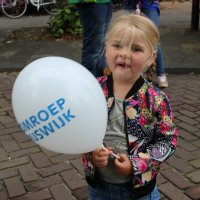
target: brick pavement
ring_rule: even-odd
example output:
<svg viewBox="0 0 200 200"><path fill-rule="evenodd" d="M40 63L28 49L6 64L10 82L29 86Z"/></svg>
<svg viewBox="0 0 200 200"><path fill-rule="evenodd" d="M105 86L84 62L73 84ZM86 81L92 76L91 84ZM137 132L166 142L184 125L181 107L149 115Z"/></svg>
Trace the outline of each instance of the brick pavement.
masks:
<svg viewBox="0 0 200 200"><path fill-rule="evenodd" d="M11 97L12 87L17 75L16 71L11 73L0 73L0 181L0 200L41 200L45 199L54 200L70 200L75 199L80 200L84 200L88 199L87 186L83 176L83 168L82 170L80 155L68 155L56 153L43 149L28 139L20 129L14 118L11 103ZM169 84L169 88L165 90L169 96L174 113L177 126L179 130L179 134L178 147L176 153L162 165L162 168L158 178L158 183L162 200L188 200L192 199L195 200L200 199L200 108L200 95L199 91L200 85L200 75L191 74L187 75L176 75L168 74Z"/></svg>

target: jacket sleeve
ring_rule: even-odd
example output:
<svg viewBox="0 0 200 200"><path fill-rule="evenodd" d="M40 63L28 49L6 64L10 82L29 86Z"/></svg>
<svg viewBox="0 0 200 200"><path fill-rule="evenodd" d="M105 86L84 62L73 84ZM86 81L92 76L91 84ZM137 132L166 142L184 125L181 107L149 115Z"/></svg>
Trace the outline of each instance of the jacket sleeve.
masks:
<svg viewBox="0 0 200 200"><path fill-rule="evenodd" d="M146 149L145 153L138 153L135 155L131 156L131 158L133 166L134 174L138 174L143 173L147 171L151 168L155 168L159 167L159 165L172 155L175 151L177 143L177 139L178 135L177 130L174 123L174 117L172 113L171 108L167 97L164 93L160 92L162 93L158 96L155 96L153 106L154 104L152 111L154 114L154 120L152 132L152 138L150 143L146 145Z"/></svg>
<svg viewBox="0 0 200 200"><path fill-rule="evenodd" d="M91 152L88 153L86 153L82 154L82 162L85 174L87 175L85 176L91 176L89 175L94 174L95 168L93 164L92 165Z"/></svg>

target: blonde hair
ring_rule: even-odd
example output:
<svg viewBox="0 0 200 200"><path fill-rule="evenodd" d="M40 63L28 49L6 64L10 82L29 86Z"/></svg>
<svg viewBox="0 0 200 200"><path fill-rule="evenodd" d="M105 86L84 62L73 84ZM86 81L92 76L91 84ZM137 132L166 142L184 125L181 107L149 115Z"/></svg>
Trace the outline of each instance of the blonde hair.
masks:
<svg viewBox="0 0 200 200"><path fill-rule="evenodd" d="M114 37L121 32L123 32L123 37L121 43L128 42L129 45L130 43L130 48L135 35L139 33L139 34L142 33L147 44L147 45L153 54L153 51L157 50L158 43L160 38L160 36L159 32L157 28L151 20L144 16L138 15L131 13L124 13L126 14L122 14L113 21L110 26L106 35L105 40L105 44L107 45L112 39Z"/></svg>

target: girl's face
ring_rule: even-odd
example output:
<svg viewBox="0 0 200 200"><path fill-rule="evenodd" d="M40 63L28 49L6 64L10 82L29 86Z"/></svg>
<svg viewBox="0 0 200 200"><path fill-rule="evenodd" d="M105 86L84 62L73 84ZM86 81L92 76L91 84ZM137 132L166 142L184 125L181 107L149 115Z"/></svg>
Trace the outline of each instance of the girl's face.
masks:
<svg viewBox="0 0 200 200"><path fill-rule="evenodd" d="M155 58L156 52L152 53L150 49L148 47L145 40L145 35L141 32L137 31L133 39L132 44L129 43L131 42L125 39L127 38L124 38L124 33L122 30L119 34L115 34L115 36L111 38L111 39L106 45L106 56L107 62L111 72L112 72L113 78L115 80L126 82L127 81L132 81L137 80L139 76L143 73L144 70L154 62ZM123 43L121 42L123 39Z"/></svg>

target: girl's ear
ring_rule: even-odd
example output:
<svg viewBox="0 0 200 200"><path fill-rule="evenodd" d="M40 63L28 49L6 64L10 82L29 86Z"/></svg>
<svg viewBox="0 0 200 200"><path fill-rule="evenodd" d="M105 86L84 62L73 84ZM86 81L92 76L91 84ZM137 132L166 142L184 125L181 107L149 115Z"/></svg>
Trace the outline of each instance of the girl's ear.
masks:
<svg viewBox="0 0 200 200"><path fill-rule="evenodd" d="M148 61L147 66L151 66L155 61L157 56L157 52L158 51L154 50L151 56Z"/></svg>

